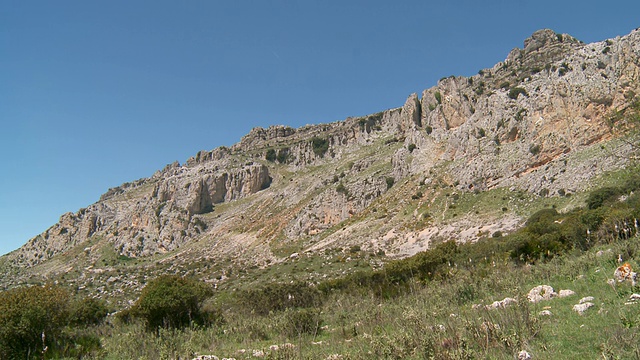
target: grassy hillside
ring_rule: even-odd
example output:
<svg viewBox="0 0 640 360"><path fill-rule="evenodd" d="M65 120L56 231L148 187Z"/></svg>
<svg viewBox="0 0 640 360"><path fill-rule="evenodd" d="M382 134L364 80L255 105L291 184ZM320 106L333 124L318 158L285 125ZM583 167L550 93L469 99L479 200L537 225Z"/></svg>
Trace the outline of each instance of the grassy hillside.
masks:
<svg viewBox="0 0 640 360"><path fill-rule="evenodd" d="M215 290L194 278L188 281L178 280L164 288L152 280L132 309L102 319L105 303L87 302L76 289L61 285L45 288L44 295L34 295L21 289L2 292L0 352L10 358L10 345L31 320L32 335L22 338L31 358L135 359L190 359L203 354L240 359L263 357L271 359L478 359L513 359L520 351L528 351L535 359L582 358L630 359L640 357L640 302L629 297L640 289L628 282L612 282L620 257L635 269L639 268L640 240L637 231L637 219L640 215L640 179L636 167L603 176L602 186L585 195L584 206L558 212L552 203L531 215L521 229L509 235L491 234L473 244L439 243L430 250L405 259L376 264L375 254L363 254L357 247L338 254L297 258L265 269L245 269L224 287ZM550 285L555 291L572 290L574 294L535 303L528 301L527 292L539 285ZM60 316L56 318L37 317L41 304L60 306ZM116 265L136 261L103 253L103 260ZM572 308L587 296L593 306L581 314ZM181 313L180 322L172 322L165 316ZM172 307L176 302L189 308L188 313ZM23 323L15 318L6 314L22 314ZM11 305L20 297L17 309Z"/></svg>

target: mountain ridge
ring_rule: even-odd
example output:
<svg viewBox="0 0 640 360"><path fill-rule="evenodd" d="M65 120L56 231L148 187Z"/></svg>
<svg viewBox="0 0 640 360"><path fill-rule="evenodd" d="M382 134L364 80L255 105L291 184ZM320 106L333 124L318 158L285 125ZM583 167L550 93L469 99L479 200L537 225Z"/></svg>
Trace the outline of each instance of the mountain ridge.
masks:
<svg viewBox="0 0 640 360"><path fill-rule="evenodd" d="M640 91L640 31L601 42L585 44L568 35L545 29L536 32L502 62L471 77L447 77L420 94L410 94L403 106L331 123L294 128L283 126L253 129L235 145L199 152L184 163L173 162L149 177L109 189L97 202L74 213L63 214L59 222L17 250L2 257L3 266L14 272L1 283L5 288L40 279L65 278L90 292L103 294L125 288L139 289L144 279L125 280L116 270L133 267L196 274L222 284L231 268L265 268L302 256L317 256L333 252L382 254L366 258L371 266L378 266L383 259L409 256L443 240L473 241L495 233L508 233L521 225L529 210L552 199L569 210L600 175L625 167L637 149L631 142L619 140L629 135L617 123L612 128L612 115L629 107ZM117 285L115 289L87 289L87 279ZM208 263L207 269L178 269L192 263ZM481 198L493 205L480 205ZM131 258L142 263L131 266Z"/></svg>

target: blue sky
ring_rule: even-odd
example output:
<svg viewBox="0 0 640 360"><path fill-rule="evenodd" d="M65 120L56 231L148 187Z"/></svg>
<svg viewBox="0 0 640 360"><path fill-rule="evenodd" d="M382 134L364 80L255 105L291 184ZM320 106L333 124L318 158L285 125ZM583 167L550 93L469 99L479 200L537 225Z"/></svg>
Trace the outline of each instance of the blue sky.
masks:
<svg viewBox="0 0 640 360"><path fill-rule="evenodd" d="M196 152L234 144L253 127L281 124L295 127L345 119L402 105L409 94L431 87L442 77L453 75L469 76L504 59L513 47L522 47L524 39L536 30L546 27L590 43L625 34L640 26L640 2L636 1L370 1L265 1L69 1L0 1L0 188L0 254L11 251L57 222L60 215L95 203L108 188L152 174L174 160L182 163Z"/></svg>

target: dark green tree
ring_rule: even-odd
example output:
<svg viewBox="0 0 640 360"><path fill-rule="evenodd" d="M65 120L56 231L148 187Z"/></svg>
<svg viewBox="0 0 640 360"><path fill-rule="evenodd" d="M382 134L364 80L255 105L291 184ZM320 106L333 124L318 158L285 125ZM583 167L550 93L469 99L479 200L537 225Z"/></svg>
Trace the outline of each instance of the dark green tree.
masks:
<svg viewBox="0 0 640 360"><path fill-rule="evenodd" d="M24 359L41 358L46 351L60 346L62 330L67 324L69 311L69 294L63 288L48 285L43 287L38 286L18 288L0 292L0 359Z"/></svg>

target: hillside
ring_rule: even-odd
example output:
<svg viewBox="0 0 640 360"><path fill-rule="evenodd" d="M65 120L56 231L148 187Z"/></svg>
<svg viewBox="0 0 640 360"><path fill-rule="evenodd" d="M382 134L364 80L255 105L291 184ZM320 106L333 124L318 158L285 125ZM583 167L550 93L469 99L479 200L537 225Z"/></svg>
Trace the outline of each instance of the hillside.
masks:
<svg viewBox="0 0 640 360"><path fill-rule="evenodd" d="M73 213L62 214L59 222L0 260L3 288L49 281L68 283L82 294L109 298L118 309L131 303L147 281L161 274L195 275L221 288L244 287L267 280L303 280L312 282L341 276L358 269L379 268L387 261L416 254L446 240L464 242L513 233L535 211L552 206L563 212L583 205L587 191L606 184L637 157L637 137L624 116L636 111L640 84L640 32L587 45L569 35L542 29L525 40L523 49L513 49L502 62L471 77L447 77L419 95L411 94L402 106L369 115L295 129L282 126L254 129L232 147L200 152L182 164L176 162L148 177L107 190L99 201Z"/></svg>

